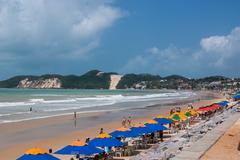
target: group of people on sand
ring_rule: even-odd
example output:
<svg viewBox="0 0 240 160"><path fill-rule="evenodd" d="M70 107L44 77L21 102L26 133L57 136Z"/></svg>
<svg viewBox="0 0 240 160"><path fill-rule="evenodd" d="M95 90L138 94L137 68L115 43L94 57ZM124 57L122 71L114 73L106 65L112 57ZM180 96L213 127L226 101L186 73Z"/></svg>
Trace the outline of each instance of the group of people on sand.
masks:
<svg viewBox="0 0 240 160"><path fill-rule="evenodd" d="M176 108L172 108L170 111L170 115L171 115L176 112L180 113L181 112L181 108L179 107L174 107Z"/></svg>
<svg viewBox="0 0 240 160"><path fill-rule="evenodd" d="M129 118L123 117L122 122L122 126L125 127L131 127L132 125L132 120L131 116L127 117Z"/></svg>
<svg viewBox="0 0 240 160"><path fill-rule="evenodd" d="M172 108L170 111L170 115L171 115L176 112L180 113L181 111L181 107L174 107L176 108ZM188 108L186 109L190 110L193 109L193 105L190 103L189 105L188 103Z"/></svg>

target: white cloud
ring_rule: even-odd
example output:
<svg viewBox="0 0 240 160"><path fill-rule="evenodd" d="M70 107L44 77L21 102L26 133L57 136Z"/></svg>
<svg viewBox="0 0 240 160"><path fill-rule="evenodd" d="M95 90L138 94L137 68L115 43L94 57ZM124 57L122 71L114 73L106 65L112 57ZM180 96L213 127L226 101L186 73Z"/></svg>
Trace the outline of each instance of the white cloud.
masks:
<svg viewBox="0 0 240 160"><path fill-rule="evenodd" d="M75 35L75 32L77 35L85 37L88 36L95 34L100 31L108 27L110 27L113 22L117 19L122 16L120 11L109 6L99 6L94 12L90 14L81 21L80 22L73 25L73 30Z"/></svg>
<svg viewBox="0 0 240 160"><path fill-rule="evenodd" d="M155 46L153 47L148 49L148 53L149 52L153 54L157 54L159 52L159 48Z"/></svg>
<svg viewBox="0 0 240 160"><path fill-rule="evenodd" d="M111 1L103 0L96 1L90 0L70 0L66 1L60 0L40 0L36 1L30 0L12 0L10 1L0 0L0 55L5 53L22 56L31 55L43 56L64 55L67 57L73 55L80 55L86 53L84 51L94 48L99 40L100 33L110 26L123 15L120 9L113 7Z"/></svg>
<svg viewBox="0 0 240 160"><path fill-rule="evenodd" d="M119 19L126 14L120 9L114 6L114 3L110 0L28 0L0 0L0 62L1 66L0 69L1 75L24 74L37 74L41 73L61 71L66 69L65 64L70 68L71 64L75 68L81 65L80 60L84 61L86 58L90 57L91 51L99 46L101 42L101 36L104 31L105 30L110 27Z"/></svg>
<svg viewBox="0 0 240 160"><path fill-rule="evenodd" d="M142 54L139 55L128 61L122 69L121 71L124 72L140 72L149 73L172 74L176 74L177 71L181 68L186 68L192 63L188 57L189 51L188 49L180 49L175 46L171 45L170 46L162 50L155 46L151 48L148 49L146 53Z"/></svg>
<svg viewBox="0 0 240 160"><path fill-rule="evenodd" d="M240 27L236 27L229 35L223 36L211 36L207 38L203 38L200 43L201 46L205 51L214 53L223 54L228 54L226 55L232 54L239 51L240 47L239 43L240 41Z"/></svg>
<svg viewBox="0 0 240 160"><path fill-rule="evenodd" d="M147 72L158 73L162 75L171 74L196 75L220 74L235 75L240 74L240 71L236 71L235 67L236 68L240 67L239 59L240 55L240 26L231 31L231 33L225 36L220 36L216 35L201 39L200 42L200 49L194 49L196 50L188 49L184 49L176 47L172 45L164 49L161 49L156 46L150 48L144 53L130 59L125 65L122 70L122 72Z"/></svg>
<svg viewBox="0 0 240 160"><path fill-rule="evenodd" d="M225 36L212 36L205 38L202 39L200 43L201 46L203 51L205 51L205 52L204 56L208 56L212 54L217 57L214 59L216 60L212 63L216 66L219 67L223 67L228 64L224 62L228 62L228 60L229 60L238 56L240 56L240 27L237 27L231 31L231 33Z"/></svg>

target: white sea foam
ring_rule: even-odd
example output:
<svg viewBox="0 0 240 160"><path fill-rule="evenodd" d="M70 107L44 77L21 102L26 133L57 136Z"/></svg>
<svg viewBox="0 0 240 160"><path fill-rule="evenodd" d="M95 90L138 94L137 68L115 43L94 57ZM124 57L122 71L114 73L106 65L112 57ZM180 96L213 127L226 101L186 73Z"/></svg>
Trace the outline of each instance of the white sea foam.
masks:
<svg viewBox="0 0 240 160"><path fill-rule="evenodd" d="M30 96L29 100L22 100L22 102L0 102L0 121L3 121L5 123L9 122L13 122L51 117L59 114L64 115L68 114L72 110L76 110L81 111L80 109L87 108L104 106L102 111L107 108L112 109L111 105L122 103L131 102L145 102L149 103L156 100L169 100L173 99L186 98L195 95L195 93L189 92L154 93L149 92L138 92L134 93L128 92L116 94L102 95L82 95L78 94L72 95L65 95L61 98L52 96L48 97L37 96L35 97ZM29 106L33 107L34 113L35 114L29 115ZM123 106L122 109L128 108ZM84 113L89 112L87 111L83 111ZM88 111L91 112L97 112L95 111ZM111 107L105 107L109 105Z"/></svg>
<svg viewBox="0 0 240 160"><path fill-rule="evenodd" d="M41 116L29 118L25 118L16 120L4 120L0 121L0 123L6 123L19 122L32 120L41 119L55 117L62 116L71 115L74 113L70 112L72 113L66 113L53 115L45 116ZM101 110L85 111L77 112L77 114L93 113L109 112L111 112L123 110L124 109L110 109L106 110Z"/></svg>
<svg viewBox="0 0 240 160"><path fill-rule="evenodd" d="M113 95L99 95L91 97L73 97L65 99L60 99L46 100L42 98L39 98L29 99L29 101L19 102L0 102L0 107L5 107L24 106L28 106L38 104L62 104L67 103L65 104L72 103L77 103L81 102L88 103L90 107L91 106L96 106L94 105L90 105L95 102L93 101L98 102L98 105L100 105L112 104L124 102L144 101L155 100L160 98L162 99L181 98L188 97L192 95L193 93L188 92L184 92L178 93L180 92L176 92L172 93L168 93L150 94L145 95L129 96L125 96L121 94Z"/></svg>
<svg viewBox="0 0 240 160"><path fill-rule="evenodd" d="M25 114L29 114L31 112L27 111L29 112L18 112L8 113L0 114L0 117L9 116L18 115Z"/></svg>
<svg viewBox="0 0 240 160"><path fill-rule="evenodd" d="M74 99L67 99L63 100L45 100L41 102L43 103L63 103L76 102L76 100Z"/></svg>
<svg viewBox="0 0 240 160"><path fill-rule="evenodd" d="M33 105L36 103L28 102L0 102L0 107L6 107L19 106L28 106Z"/></svg>
<svg viewBox="0 0 240 160"><path fill-rule="evenodd" d="M31 99L28 101L33 102L43 102L45 100L41 98L37 99Z"/></svg>
<svg viewBox="0 0 240 160"><path fill-rule="evenodd" d="M47 112L51 112L62 111L73 110L87 108L101 106L112 105L116 103L112 102L102 102L101 104L97 103L93 103L86 105L82 105L75 107L61 107L48 109L44 109L41 111Z"/></svg>

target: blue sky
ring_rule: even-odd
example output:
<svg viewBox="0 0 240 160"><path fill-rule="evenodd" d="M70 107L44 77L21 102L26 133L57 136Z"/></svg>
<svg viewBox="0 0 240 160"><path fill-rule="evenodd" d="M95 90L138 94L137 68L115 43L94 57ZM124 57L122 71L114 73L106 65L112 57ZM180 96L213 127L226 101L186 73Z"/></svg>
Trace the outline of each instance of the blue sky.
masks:
<svg viewBox="0 0 240 160"><path fill-rule="evenodd" d="M212 75L223 75L231 77L240 77L240 65L239 61L240 53L240 1L236 0L187 0L183 1L175 0L131 0L127 1L121 0L60 0L38 0L40 1L26 0L21 1L13 0L8 1L0 0L0 79L5 79L14 75L31 74L37 75L49 73L70 74L81 74L92 69L99 69L105 71L115 71L121 73L147 73L158 74L162 76L173 74L178 74L190 77L200 77Z"/></svg>

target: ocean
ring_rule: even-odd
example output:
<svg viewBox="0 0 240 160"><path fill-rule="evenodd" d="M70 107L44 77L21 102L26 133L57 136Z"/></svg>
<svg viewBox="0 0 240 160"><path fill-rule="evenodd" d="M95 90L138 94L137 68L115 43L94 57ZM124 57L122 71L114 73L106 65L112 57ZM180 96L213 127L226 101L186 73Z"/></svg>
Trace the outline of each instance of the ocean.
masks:
<svg viewBox="0 0 240 160"><path fill-rule="evenodd" d="M44 118L62 115L74 114L72 112L83 113L102 112L124 110L132 108L141 108L152 105L157 104L160 102L170 102L177 99L181 99L188 98L195 95L195 92L185 91L163 90L96 90L62 89L0 89L0 123L6 123L23 121L28 120ZM32 111L29 109L32 108Z"/></svg>

